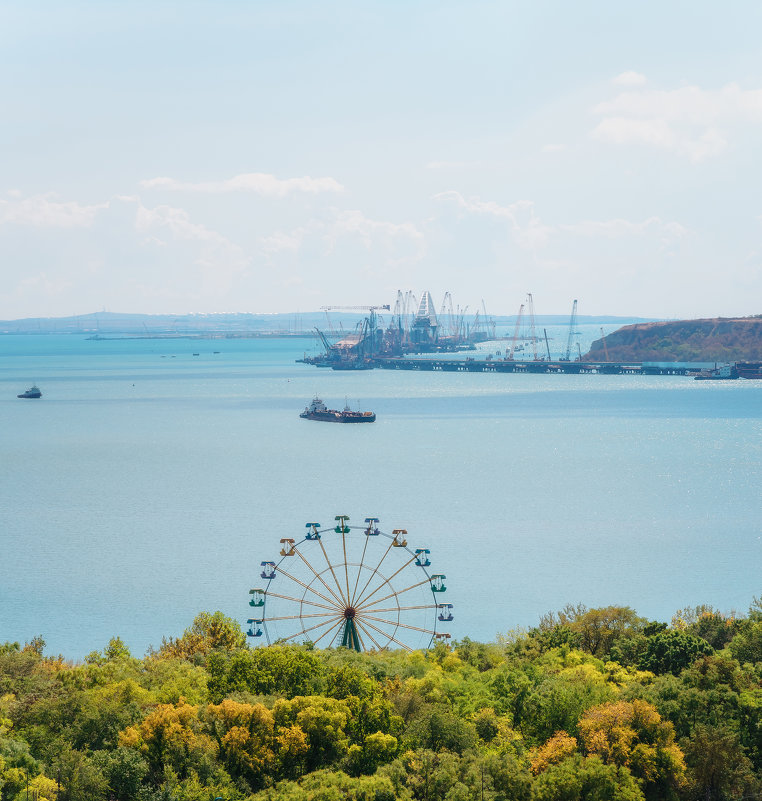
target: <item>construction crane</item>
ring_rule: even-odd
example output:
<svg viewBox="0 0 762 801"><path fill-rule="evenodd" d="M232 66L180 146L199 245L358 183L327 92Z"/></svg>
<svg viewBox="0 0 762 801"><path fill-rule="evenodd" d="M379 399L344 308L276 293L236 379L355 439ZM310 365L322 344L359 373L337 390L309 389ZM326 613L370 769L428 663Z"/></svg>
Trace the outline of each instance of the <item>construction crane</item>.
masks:
<svg viewBox="0 0 762 801"><path fill-rule="evenodd" d="M495 321L488 316L484 299L482 299L482 306L485 329L488 338L493 340L496 339L496 325Z"/></svg>
<svg viewBox="0 0 762 801"><path fill-rule="evenodd" d="M517 341L522 320L524 311L524 304L521 304L518 313L514 330L510 351L507 358L513 360Z"/></svg>
<svg viewBox="0 0 762 801"><path fill-rule="evenodd" d="M600 329L602 342L605 355L605 361L608 362L610 361L607 346L604 331L602 326Z"/></svg>
<svg viewBox="0 0 762 801"><path fill-rule="evenodd" d="M577 326L577 307L578 303L577 299L574 299L569 325L569 329L565 354L560 359L564 361L571 361L571 353L574 342L574 338L577 334L576 328Z"/></svg>
<svg viewBox="0 0 762 801"><path fill-rule="evenodd" d="M447 321L447 327L448 335L453 337L457 336L455 317L453 311L453 307L451 294L448 290L444 295L439 315L440 323L445 320Z"/></svg>
<svg viewBox="0 0 762 801"><path fill-rule="evenodd" d="M384 310L389 311L391 307L388 303L384 305L369 305L347 306L320 306L321 310L329 311L334 310L374 311L379 310Z"/></svg>
<svg viewBox="0 0 762 801"><path fill-rule="evenodd" d="M533 302L533 297L531 293L527 293L527 304L530 326L530 334L533 351L534 361L538 361L537 343L537 339L535 325L534 307Z"/></svg>

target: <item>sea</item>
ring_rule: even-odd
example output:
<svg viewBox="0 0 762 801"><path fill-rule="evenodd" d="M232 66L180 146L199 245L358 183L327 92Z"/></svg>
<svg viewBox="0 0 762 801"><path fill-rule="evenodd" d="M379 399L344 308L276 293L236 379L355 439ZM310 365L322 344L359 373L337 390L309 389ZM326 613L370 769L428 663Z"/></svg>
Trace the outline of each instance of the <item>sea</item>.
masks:
<svg viewBox="0 0 762 801"><path fill-rule="evenodd" d="M373 516L384 533L404 528L410 548L430 549L430 573L444 576L454 619L444 629L454 638L487 641L537 623L541 615L569 604L632 606L644 618L668 621L679 608L701 604L743 613L762 587L762 381L694 381L691 377L331 371L296 362L317 348L312 338L232 339L88 339L85 334L0 335L0 642L44 637L47 652L78 661L119 635L136 656L185 630L200 611L221 611L245 624L252 615L249 590L261 586L262 561L280 560L281 539L303 539L309 521L333 527L336 515L348 515L352 527ZM316 393L330 406L376 411L374 425L328 425L298 418ZM582 353L599 332L598 326L580 326ZM35 382L44 393L40 401L16 398ZM547 330L556 348L563 348L563 327ZM507 347L506 341L482 344L478 356Z"/></svg>

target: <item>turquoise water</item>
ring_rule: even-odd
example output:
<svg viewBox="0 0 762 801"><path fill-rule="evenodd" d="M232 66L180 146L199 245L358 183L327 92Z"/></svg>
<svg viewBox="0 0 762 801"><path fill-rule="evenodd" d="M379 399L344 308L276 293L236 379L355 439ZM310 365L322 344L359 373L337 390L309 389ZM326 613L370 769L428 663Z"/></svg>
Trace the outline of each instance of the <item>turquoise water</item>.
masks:
<svg viewBox="0 0 762 801"><path fill-rule="evenodd" d="M309 340L92 341L73 336L0 336L0 640L27 640L41 633L51 651L77 659L119 634L138 655L165 636L180 634L199 610L220 610L243 621L249 616L248 589L259 585L260 561L277 558L281 537L302 537L306 520L328 524L338 512L349 514L353 525L368 516L380 517L382 531L405 527L411 546L431 548L432 571L447 574L447 600L455 605L451 634L486 640L570 602L629 604L648 617L668 620L677 608L700 603L745 610L752 596L761 594L762 381L698 382L682 377L504 375L329 371L296 364ZM343 406L344 396L379 415L375 425L331 426L300 420L297 414L316 391L331 406ZM36 381L44 393L41 401L20 401L15 396Z"/></svg>

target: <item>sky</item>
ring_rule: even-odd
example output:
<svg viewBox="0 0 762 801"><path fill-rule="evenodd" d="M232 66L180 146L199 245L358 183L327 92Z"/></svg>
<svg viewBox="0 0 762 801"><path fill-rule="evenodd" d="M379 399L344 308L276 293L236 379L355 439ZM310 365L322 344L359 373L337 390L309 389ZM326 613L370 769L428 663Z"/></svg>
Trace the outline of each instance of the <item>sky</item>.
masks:
<svg viewBox="0 0 762 801"><path fill-rule="evenodd" d="M87 2L8 0L0 5L0 319L84 314L97 311L157 313L302 312L330 306L394 303L398 290L430 291L437 307L448 290L456 305L513 315L530 291L538 314L567 314L577 298L580 314L680 318L762 314L762 5L756 0L633 3L451 0L397 2L261 0Z"/></svg>

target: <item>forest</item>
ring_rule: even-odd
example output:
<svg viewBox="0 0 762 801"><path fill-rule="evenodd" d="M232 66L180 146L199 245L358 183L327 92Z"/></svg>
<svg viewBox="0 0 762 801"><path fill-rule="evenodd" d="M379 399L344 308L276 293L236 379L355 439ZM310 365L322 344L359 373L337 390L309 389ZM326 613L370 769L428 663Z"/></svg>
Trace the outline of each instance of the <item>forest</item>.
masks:
<svg viewBox="0 0 762 801"><path fill-rule="evenodd" d="M629 607L587 608L580 604L544 615L533 629L507 632L491 644L464 640L414 652L357 653L344 648L316 649L307 644L250 648L238 623L219 612L201 612L181 637L169 638L141 658L134 657L118 636L77 664L46 653L43 639L0 645L0 798L4 801L337 801L438 801L654 801L661 799L713 801L762 798L762 598L754 598L746 614L724 613L707 606L678 610L669 623L646 620Z"/></svg>

